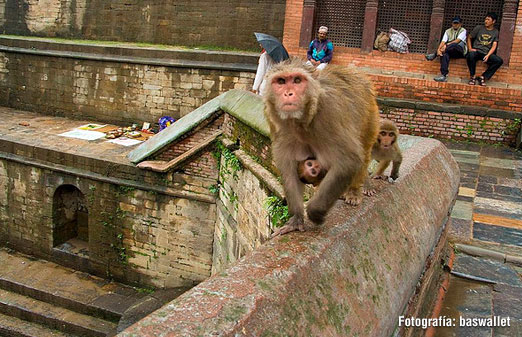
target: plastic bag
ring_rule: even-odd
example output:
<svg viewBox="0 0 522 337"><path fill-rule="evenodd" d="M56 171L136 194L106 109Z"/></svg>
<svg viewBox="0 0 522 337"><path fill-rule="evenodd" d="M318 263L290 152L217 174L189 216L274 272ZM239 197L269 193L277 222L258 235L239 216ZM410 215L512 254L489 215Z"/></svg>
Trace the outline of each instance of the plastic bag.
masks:
<svg viewBox="0 0 522 337"><path fill-rule="evenodd" d="M164 116L158 119L160 120L158 122L159 126L159 131L161 131L169 126L175 122L175 119L169 116Z"/></svg>
<svg viewBox="0 0 522 337"><path fill-rule="evenodd" d="M409 38L406 33L390 28L389 32L390 40L388 44L389 51L390 50L392 50L401 53L408 53L408 45L412 42Z"/></svg>

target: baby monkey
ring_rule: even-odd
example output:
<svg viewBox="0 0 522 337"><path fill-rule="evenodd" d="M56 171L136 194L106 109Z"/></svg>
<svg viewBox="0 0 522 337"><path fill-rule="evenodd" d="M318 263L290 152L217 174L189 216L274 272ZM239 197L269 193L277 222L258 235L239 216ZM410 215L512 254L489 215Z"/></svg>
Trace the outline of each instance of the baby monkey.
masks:
<svg viewBox="0 0 522 337"><path fill-rule="evenodd" d="M379 134L377 140L373 146L372 151L372 158L379 163L376 171L371 177L374 179L379 179L388 180L388 178L395 180L398 178L400 166L402 162L402 154L397 142L399 136L399 132L394 122L385 119L381 121ZM317 188L327 172L313 156L307 159L298 163L298 176L301 182L305 184L310 184ZM365 183L364 194L371 196L376 192L369 187L369 182ZM391 162L393 167L389 178L383 174Z"/></svg>
<svg viewBox="0 0 522 337"><path fill-rule="evenodd" d="M385 119L382 119L380 125L380 130L377 141L373 146L372 151L372 158L379 162L376 172L372 176L373 179L381 179L388 180L388 177L383 174L384 172L391 162L393 166L389 178L396 180L399 174L399 169L402 162L402 155L397 141L399 136L399 132L393 121Z"/></svg>
<svg viewBox="0 0 522 337"><path fill-rule="evenodd" d="M314 157L309 157L308 159L299 162L297 168L298 172L298 176L301 182L305 184L310 184L317 187L325 176L327 172Z"/></svg>

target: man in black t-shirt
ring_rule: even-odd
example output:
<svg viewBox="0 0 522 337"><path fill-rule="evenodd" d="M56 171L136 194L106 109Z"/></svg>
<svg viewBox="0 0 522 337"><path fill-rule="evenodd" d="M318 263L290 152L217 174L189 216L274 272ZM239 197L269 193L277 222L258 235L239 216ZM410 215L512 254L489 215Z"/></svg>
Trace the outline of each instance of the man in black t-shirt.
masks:
<svg viewBox="0 0 522 337"><path fill-rule="evenodd" d="M470 74L469 85L475 85L478 81L478 84L484 86L486 80L489 80L500 67L503 63L502 58L494 54L497 48L499 32L494 26L497 19L497 13L490 12L485 16L484 25L477 25L467 37L467 46L469 51L466 58ZM475 77L476 63L479 59L488 64L488 67L484 73L480 76Z"/></svg>

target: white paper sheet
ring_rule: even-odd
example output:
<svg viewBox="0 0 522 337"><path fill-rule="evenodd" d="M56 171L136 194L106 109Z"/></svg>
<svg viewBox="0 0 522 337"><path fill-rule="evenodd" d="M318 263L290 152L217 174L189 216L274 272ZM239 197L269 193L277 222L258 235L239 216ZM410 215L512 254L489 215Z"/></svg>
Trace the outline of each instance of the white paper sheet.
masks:
<svg viewBox="0 0 522 337"><path fill-rule="evenodd" d="M138 144L142 142L143 141L139 140L123 137L118 138L112 139L107 142L109 142L125 146L130 146Z"/></svg>
<svg viewBox="0 0 522 337"><path fill-rule="evenodd" d="M86 140L95 140L100 138L105 137L105 133L94 131L82 130L77 129L70 131L58 135L60 136L72 138L76 138Z"/></svg>

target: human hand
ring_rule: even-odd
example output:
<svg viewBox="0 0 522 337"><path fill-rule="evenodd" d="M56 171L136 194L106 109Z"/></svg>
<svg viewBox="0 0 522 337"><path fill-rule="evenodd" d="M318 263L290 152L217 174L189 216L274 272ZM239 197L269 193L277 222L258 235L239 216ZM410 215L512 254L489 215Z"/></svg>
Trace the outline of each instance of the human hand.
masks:
<svg viewBox="0 0 522 337"><path fill-rule="evenodd" d="M483 62L487 62L489 58L489 55L487 55L483 58Z"/></svg>

